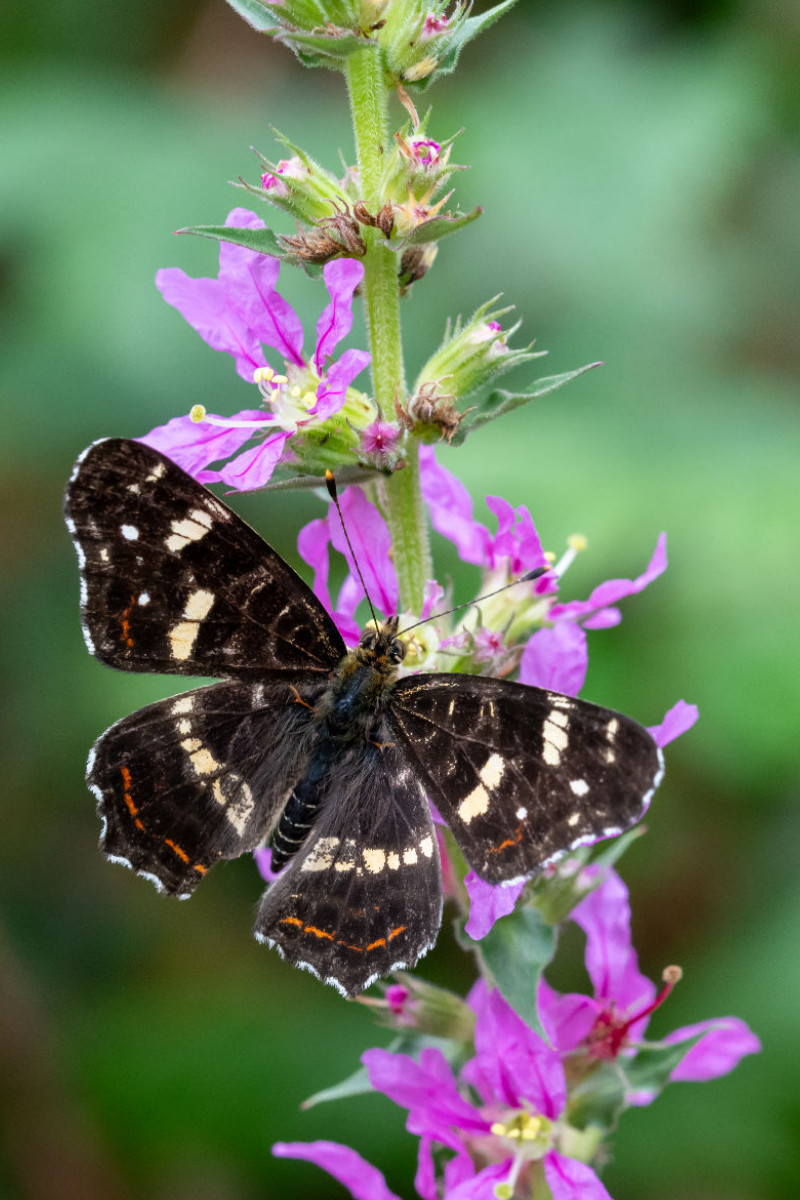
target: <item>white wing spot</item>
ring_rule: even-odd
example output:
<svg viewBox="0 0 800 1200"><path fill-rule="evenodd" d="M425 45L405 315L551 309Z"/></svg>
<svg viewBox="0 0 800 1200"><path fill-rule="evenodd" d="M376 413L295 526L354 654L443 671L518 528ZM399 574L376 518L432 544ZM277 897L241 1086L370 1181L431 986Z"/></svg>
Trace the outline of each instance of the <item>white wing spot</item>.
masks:
<svg viewBox="0 0 800 1200"><path fill-rule="evenodd" d="M151 473L147 475L146 482L153 482L161 478L165 473L166 468L164 463L158 462Z"/></svg>
<svg viewBox="0 0 800 1200"><path fill-rule="evenodd" d="M418 861L418 857L416 849L412 847L412 848L405 850L403 854L403 864L410 866L416 865Z"/></svg>
<svg viewBox="0 0 800 1200"><path fill-rule="evenodd" d="M608 764L614 763L616 759L616 755L613 749L607 748L604 753L603 757Z"/></svg>
<svg viewBox="0 0 800 1200"><path fill-rule="evenodd" d="M528 811L525 807L521 807L516 810L515 814L518 820L523 820L528 816Z"/></svg>
<svg viewBox="0 0 800 1200"><path fill-rule="evenodd" d="M200 628L199 622L190 620L180 622L169 631L169 640L173 658L180 661L185 661L190 655Z"/></svg>
<svg viewBox="0 0 800 1200"><path fill-rule="evenodd" d="M166 546L172 553L177 553L190 543L202 539L210 530L212 523L211 515L202 510L196 509L187 517L180 520L172 520L171 525L172 534L166 539Z"/></svg>
<svg viewBox="0 0 800 1200"><path fill-rule="evenodd" d="M608 740L613 740L619 728L619 720L616 718L611 719L606 726L606 736Z"/></svg>
<svg viewBox="0 0 800 1200"><path fill-rule="evenodd" d="M221 764L217 762L208 748L204 746L199 739L190 737L182 740L181 745L189 756L193 767L197 775L208 775L221 768Z"/></svg>
<svg viewBox="0 0 800 1200"><path fill-rule="evenodd" d="M580 813L575 813L570 816L567 820L567 824L571 827L573 827L579 823L580 819Z"/></svg>
<svg viewBox="0 0 800 1200"><path fill-rule="evenodd" d="M109 551L105 548L101 548L100 553L100 557L101 561L105 563L109 562Z"/></svg>
<svg viewBox="0 0 800 1200"><path fill-rule="evenodd" d="M463 823L469 825L474 818L487 812L489 805L489 794L483 784L480 784L462 801L458 808L458 814Z"/></svg>
<svg viewBox="0 0 800 1200"><path fill-rule="evenodd" d="M542 757L546 764L554 767L559 765L561 761L561 753L558 747L549 741L545 740L543 744Z"/></svg>
<svg viewBox="0 0 800 1200"><path fill-rule="evenodd" d="M213 605L215 597L213 593L207 590L199 589L191 594L186 603L183 615L189 620L200 621L204 619Z"/></svg>
<svg viewBox="0 0 800 1200"><path fill-rule="evenodd" d="M179 733L183 735L187 735L191 733L192 728L192 724L190 719L184 717L180 721L179 719L177 727Z"/></svg>
<svg viewBox="0 0 800 1200"><path fill-rule="evenodd" d="M564 729L568 726L569 718L566 713L554 708L548 716L548 721Z"/></svg>
<svg viewBox="0 0 800 1200"><path fill-rule="evenodd" d="M387 863L390 870L396 870L400 868L400 856L395 852L390 852L387 857Z"/></svg>
<svg viewBox="0 0 800 1200"><path fill-rule="evenodd" d="M493 753L479 773L479 778L486 788L490 789L496 787L503 775L505 770L505 761L501 755Z"/></svg>
<svg viewBox="0 0 800 1200"><path fill-rule="evenodd" d="M140 490L140 485L137 483L132 483L127 486L127 491L133 494L139 494Z"/></svg>
<svg viewBox="0 0 800 1200"><path fill-rule="evenodd" d="M139 531L137 527L123 523L120 530L124 538L131 541L139 539Z"/></svg>
<svg viewBox="0 0 800 1200"><path fill-rule="evenodd" d="M419 843L419 848L424 857L429 858L433 857L433 840L430 835L426 835Z"/></svg>
<svg viewBox="0 0 800 1200"><path fill-rule="evenodd" d="M139 595L138 600L138 604L141 606L145 606L150 603L151 596L146 592L144 592Z"/></svg>
<svg viewBox="0 0 800 1200"><path fill-rule="evenodd" d="M580 797L585 796L589 791L589 787L585 780L581 779L576 780L571 780L569 786L574 794Z"/></svg>
<svg viewBox="0 0 800 1200"><path fill-rule="evenodd" d="M172 715L180 715L192 711L194 703L194 696L190 695L186 695L176 699L172 704L171 711Z"/></svg>
<svg viewBox="0 0 800 1200"><path fill-rule="evenodd" d="M363 849L362 854L366 869L372 874L377 874L381 872L386 865L386 855L385 850L378 848L372 849Z"/></svg>
<svg viewBox="0 0 800 1200"><path fill-rule="evenodd" d="M329 869L333 863L333 856L340 842L338 837L324 837L318 839L311 849L301 868L301 872L315 872Z"/></svg>

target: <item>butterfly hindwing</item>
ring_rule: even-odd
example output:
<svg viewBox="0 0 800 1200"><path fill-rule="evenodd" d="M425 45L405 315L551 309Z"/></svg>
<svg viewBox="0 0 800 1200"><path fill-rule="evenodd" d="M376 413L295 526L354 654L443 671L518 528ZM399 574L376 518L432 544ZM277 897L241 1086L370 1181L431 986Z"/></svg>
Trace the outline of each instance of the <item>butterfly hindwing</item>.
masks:
<svg viewBox="0 0 800 1200"><path fill-rule="evenodd" d="M93 444L77 463L67 494L66 514L82 567L82 624L89 649L103 662L125 670L212 676L234 676L264 679L274 675L324 678L345 652L345 646L330 616L299 576L241 518L167 458L141 442L111 439Z"/></svg>
<svg viewBox="0 0 800 1200"><path fill-rule="evenodd" d="M437 841L423 787L397 747L390 744L384 728L376 744L369 742L348 752L329 778L320 815L301 850L263 898L255 926L256 938L277 946L283 956L351 996L392 970L412 966L435 942L441 921L442 889Z"/></svg>
<svg viewBox="0 0 800 1200"><path fill-rule="evenodd" d="M216 860L236 857L262 843L279 817L288 793L307 762L311 733L313 704L323 686L316 681L292 688L282 680L256 685L237 681L213 684L152 704L117 722L99 738L90 755L86 778L96 798L103 827L100 845L109 858L129 866L169 893L187 897Z"/></svg>
<svg viewBox="0 0 800 1200"><path fill-rule="evenodd" d="M660 750L644 728L623 715L584 701L504 680L457 674L408 677L394 686L388 719L393 736L451 829L470 866L487 882L499 883L526 876L570 849L621 833L641 818L664 769Z"/></svg>

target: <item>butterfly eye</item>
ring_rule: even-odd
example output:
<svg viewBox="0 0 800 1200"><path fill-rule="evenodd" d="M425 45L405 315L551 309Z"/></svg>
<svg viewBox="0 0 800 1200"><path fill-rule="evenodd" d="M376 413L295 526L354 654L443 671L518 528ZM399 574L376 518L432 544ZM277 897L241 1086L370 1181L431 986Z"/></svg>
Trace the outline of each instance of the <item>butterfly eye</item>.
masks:
<svg viewBox="0 0 800 1200"><path fill-rule="evenodd" d="M376 630L367 630L362 635L360 641L360 646L365 649L373 649L377 641L378 636Z"/></svg>
<svg viewBox="0 0 800 1200"><path fill-rule="evenodd" d="M395 639L391 644L388 651L388 657L390 661L399 663L405 658L407 650L406 644L399 639Z"/></svg>

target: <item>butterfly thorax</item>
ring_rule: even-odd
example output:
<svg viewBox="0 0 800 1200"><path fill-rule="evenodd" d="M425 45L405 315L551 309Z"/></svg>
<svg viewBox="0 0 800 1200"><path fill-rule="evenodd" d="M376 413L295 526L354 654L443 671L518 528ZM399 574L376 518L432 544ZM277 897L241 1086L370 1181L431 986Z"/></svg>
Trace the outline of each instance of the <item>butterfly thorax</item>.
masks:
<svg viewBox="0 0 800 1200"><path fill-rule="evenodd" d="M369 628L363 633L358 646L343 657L337 665L329 685L316 706L315 714L318 722L316 743L303 773L291 792L272 839L273 869L280 869L299 849L316 819L333 773L351 750L360 748L366 741L380 746L379 726L397 669L406 652L405 644L396 637L398 618L392 617L379 628Z"/></svg>

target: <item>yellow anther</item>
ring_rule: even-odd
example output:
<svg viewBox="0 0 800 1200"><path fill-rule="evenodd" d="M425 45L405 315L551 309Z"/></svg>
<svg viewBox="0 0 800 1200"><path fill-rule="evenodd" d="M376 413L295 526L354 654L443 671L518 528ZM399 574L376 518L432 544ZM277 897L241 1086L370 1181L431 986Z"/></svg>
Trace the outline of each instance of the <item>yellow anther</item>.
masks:
<svg viewBox="0 0 800 1200"><path fill-rule="evenodd" d="M256 384L263 383L267 383L273 380L274 372L271 367L259 367L254 372L253 379Z"/></svg>
<svg viewBox="0 0 800 1200"><path fill-rule="evenodd" d="M202 404L194 404L189 412L190 420L194 423L200 423L205 419L207 410Z"/></svg>
<svg viewBox="0 0 800 1200"><path fill-rule="evenodd" d="M578 552L586 550L588 545L588 542L585 536L581 534L574 534L567 538L568 547Z"/></svg>
<svg viewBox="0 0 800 1200"><path fill-rule="evenodd" d="M547 550L544 554L545 559L551 564L555 563L557 557L555 553Z"/></svg>
<svg viewBox="0 0 800 1200"><path fill-rule="evenodd" d="M293 399L299 399L301 395L301 390L299 386L293 385L289 390L289 396Z"/></svg>
<svg viewBox="0 0 800 1200"><path fill-rule="evenodd" d="M309 408L316 403L317 399L315 392L311 391L307 391L302 397L301 403L307 408Z"/></svg>
<svg viewBox="0 0 800 1200"><path fill-rule="evenodd" d="M272 374L272 382L275 384L284 384L288 382L288 378L286 375L278 374Z"/></svg>
<svg viewBox="0 0 800 1200"><path fill-rule="evenodd" d="M503 1137L507 1136L507 1126L501 1122L495 1122L490 1126L490 1131L494 1136Z"/></svg>

